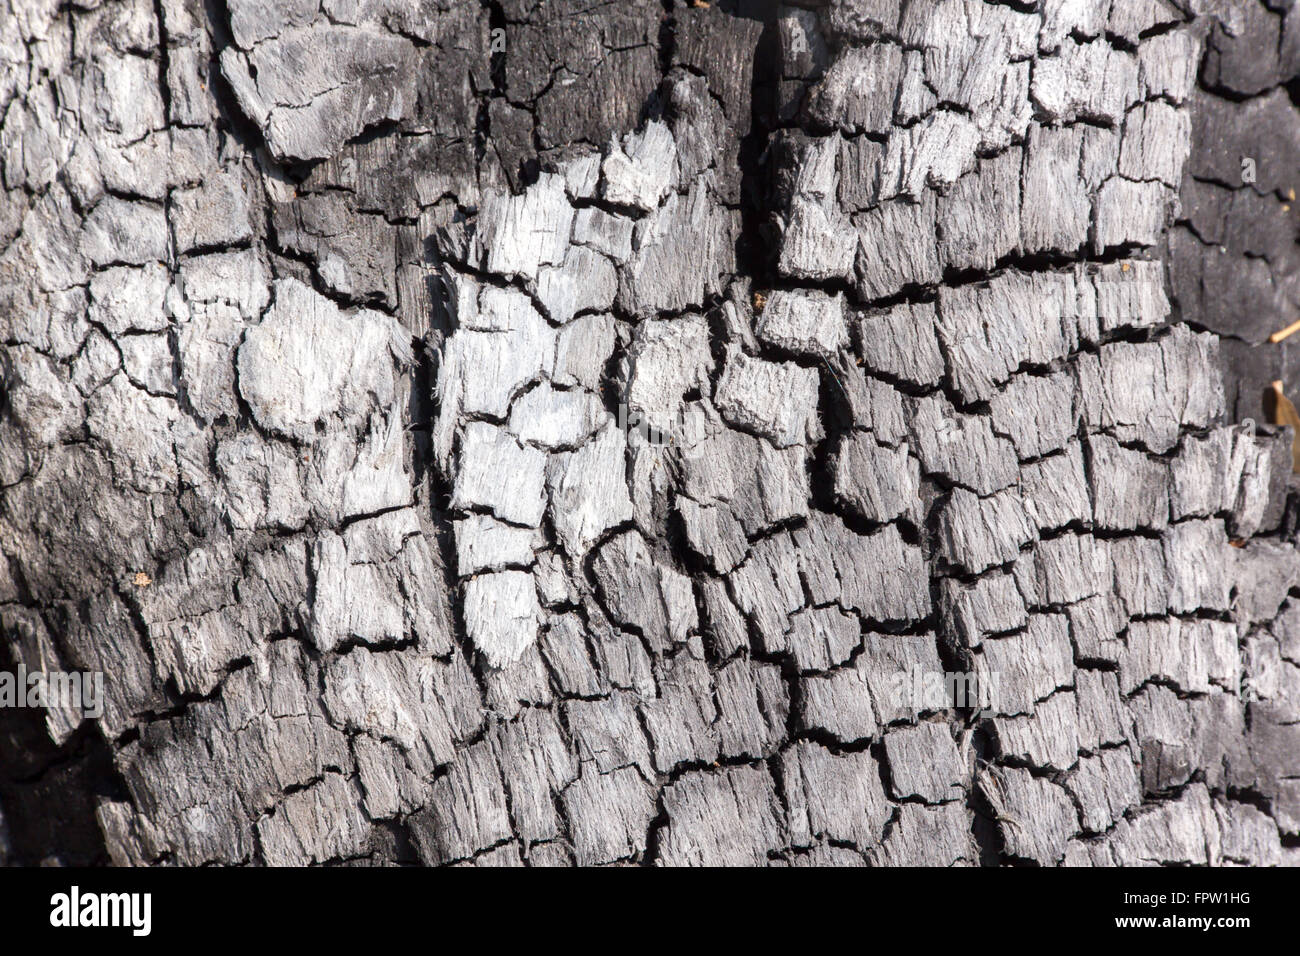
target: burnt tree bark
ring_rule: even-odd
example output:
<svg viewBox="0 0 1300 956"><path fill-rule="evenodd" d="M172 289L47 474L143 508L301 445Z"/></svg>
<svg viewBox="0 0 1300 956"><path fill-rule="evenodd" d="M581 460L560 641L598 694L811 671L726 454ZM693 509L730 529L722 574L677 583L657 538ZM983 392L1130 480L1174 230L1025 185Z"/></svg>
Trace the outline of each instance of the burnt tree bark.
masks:
<svg viewBox="0 0 1300 956"><path fill-rule="evenodd" d="M1075 865L1295 862L1300 831L1300 566L1287 499L1290 432L1235 425L1237 381L1225 396L1219 337L1237 280L1208 251L1215 221L1236 223L1233 249L1281 312L1293 294L1285 211L1300 14L1274 2L1244 14L1203 3L832 0L820 3L348 2L6 2L0 12L0 304L3 405L0 424L0 621L5 668L103 671L106 712L92 721L71 706L0 711L0 861L153 863ZM925 675L974 674L995 692L982 707L909 695ZM1258 139L1259 181L1251 190L1217 173L1237 146L1228 116ZM1253 64L1236 37L1277 37L1274 60ZM1255 231L1235 203L1275 216Z"/></svg>

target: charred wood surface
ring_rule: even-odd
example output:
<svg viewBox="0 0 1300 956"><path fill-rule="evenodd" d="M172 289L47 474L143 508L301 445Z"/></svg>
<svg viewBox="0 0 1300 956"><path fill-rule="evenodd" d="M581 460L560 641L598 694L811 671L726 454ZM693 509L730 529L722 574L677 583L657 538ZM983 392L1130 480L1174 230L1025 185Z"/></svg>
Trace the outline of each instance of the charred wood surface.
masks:
<svg viewBox="0 0 1300 956"><path fill-rule="evenodd" d="M1254 349L1297 305L1300 8L1283 2L884 0L779 3L153 0L5 1L0 10L0 669L102 672L103 716L68 706L0 710L0 861L151 864L1270 865L1297 861L1300 845L1300 585L1288 431L1237 423L1289 352ZM947 674L989 693L976 701L925 692Z"/></svg>

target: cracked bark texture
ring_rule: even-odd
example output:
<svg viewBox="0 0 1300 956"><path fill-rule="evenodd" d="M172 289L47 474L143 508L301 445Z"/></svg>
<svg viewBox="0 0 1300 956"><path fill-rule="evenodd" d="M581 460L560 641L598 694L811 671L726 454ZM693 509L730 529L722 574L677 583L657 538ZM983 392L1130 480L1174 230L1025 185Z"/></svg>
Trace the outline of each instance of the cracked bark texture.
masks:
<svg viewBox="0 0 1300 956"><path fill-rule="evenodd" d="M1214 3L1196 90L1191 98L1192 148L1180 192L1182 211L1170 235L1169 257L1172 288L1182 321L1219 333L1229 412L1238 419L1268 420L1270 409L1261 400L1271 381L1282 380L1289 397L1300 393L1295 339L1260 348L1270 334L1291 324L1300 312L1300 202L1300 49L1300 13L1293 2ZM1254 182L1243 176L1243 159L1253 163Z"/></svg>
<svg viewBox="0 0 1300 956"><path fill-rule="evenodd" d="M1295 231L1237 209L1278 202L1294 163L1296 12L1290 5L958 0L680 3L175 0L67 3L6 2L0 15L2 413L0 424L0 613L6 664L105 672L106 714L0 712L0 860L140 864L1274 864L1296 861L1300 838L1300 570L1287 494L1290 433L1233 424L1216 331L1234 333L1240 284L1284 304ZM912 671L998 674L994 712L891 701L890 681ZM1237 135L1261 158L1255 189L1231 179ZM1236 272L1201 246L1231 232Z"/></svg>

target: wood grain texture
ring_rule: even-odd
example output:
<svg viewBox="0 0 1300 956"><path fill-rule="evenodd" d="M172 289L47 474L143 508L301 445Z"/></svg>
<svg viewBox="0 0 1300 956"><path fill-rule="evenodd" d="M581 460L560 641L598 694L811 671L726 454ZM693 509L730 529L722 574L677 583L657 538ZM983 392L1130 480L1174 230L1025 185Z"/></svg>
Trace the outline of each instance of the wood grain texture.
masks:
<svg viewBox="0 0 1300 956"><path fill-rule="evenodd" d="M0 862L226 865L1268 865L1300 862L1300 572L1288 433L1234 422L1239 396L1224 382L1223 301L1236 282L1282 309L1290 284L1283 228L1256 215L1290 188L1271 159L1291 153L1297 13L1274 4L810 0L760 16L748 2L291 3L112 0L93 6L0 1L0 666L103 671L104 715L93 721L71 706L0 712ZM1261 161L1254 189L1239 189L1237 160L1208 143L1249 140ZM972 681L988 698L957 700L944 675ZM1237 274L1214 264L1213 245L1232 248ZM1248 57L1243 37L1265 37L1268 55Z"/></svg>

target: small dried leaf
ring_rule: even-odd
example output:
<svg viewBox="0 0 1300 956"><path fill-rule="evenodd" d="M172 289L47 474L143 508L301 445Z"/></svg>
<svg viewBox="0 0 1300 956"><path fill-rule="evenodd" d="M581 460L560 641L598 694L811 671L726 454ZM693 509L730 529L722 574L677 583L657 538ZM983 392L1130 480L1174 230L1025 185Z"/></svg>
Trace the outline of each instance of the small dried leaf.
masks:
<svg viewBox="0 0 1300 956"><path fill-rule="evenodd" d="M1291 426L1293 430L1292 452L1293 456L1293 472L1300 473L1300 414L1293 403L1284 395L1282 381L1273 381L1272 386L1272 398L1270 414L1273 424Z"/></svg>

